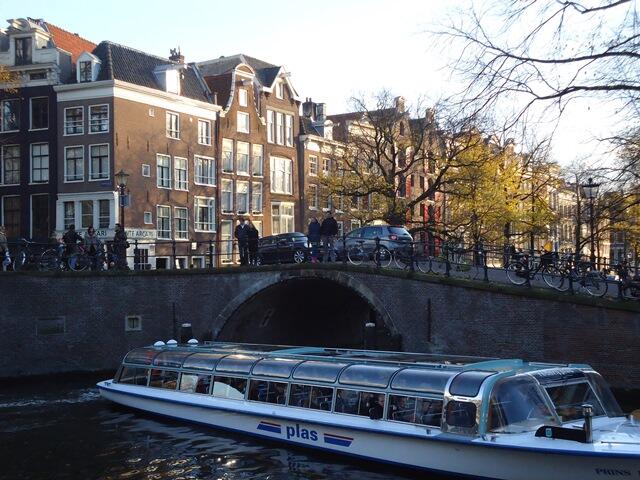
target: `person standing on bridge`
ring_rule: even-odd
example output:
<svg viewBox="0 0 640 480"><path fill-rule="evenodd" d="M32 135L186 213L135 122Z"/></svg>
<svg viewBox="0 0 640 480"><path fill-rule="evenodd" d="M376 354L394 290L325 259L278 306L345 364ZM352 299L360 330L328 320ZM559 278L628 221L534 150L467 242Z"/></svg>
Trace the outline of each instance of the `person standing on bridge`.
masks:
<svg viewBox="0 0 640 480"><path fill-rule="evenodd" d="M320 230L324 250L323 255L323 262L335 261L335 252L334 245L336 237L338 233L338 226L336 221L333 217L332 212L329 210L326 214L326 216L321 225Z"/></svg>
<svg viewBox="0 0 640 480"><path fill-rule="evenodd" d="M308 226L308 240L311 250L311 263L318 263L318 253L319 245L321 238L321 226L317 218L318 217L313 216Z"/></svg>
<svg viewBox="0 0 640 480"><path fill-rule="evenodd" d="M257 256L259 244L259 233L257 229L253 223L249 219L248 239L248 245L249 265L257 265Z"/></svg>
<svg viewBox="0 0 640 480"><path fill-rule="evenodd" d="M241 265L247 265L248 261L249 252L248 251L249 227L244 219L240 216L239 222L235 229L234 235L237 240Z"/></svg>

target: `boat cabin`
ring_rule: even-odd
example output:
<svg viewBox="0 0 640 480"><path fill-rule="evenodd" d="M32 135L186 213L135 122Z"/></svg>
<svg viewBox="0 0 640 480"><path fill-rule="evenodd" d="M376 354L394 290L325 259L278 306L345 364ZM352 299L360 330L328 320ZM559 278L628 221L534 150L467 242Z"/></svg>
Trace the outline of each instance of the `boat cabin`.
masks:
<svg viewBox="0 0 640 480"><path fill-rule="evenodd" d="M417 426L463 435L483 435L489 433L517 433L535 430L542 425L561 426L565 423L584 419L584 404L592 405L593 416L623 416L620 408L601 376L587 365L531 363L520 360L501 360L486 358L358 350L221 343L170 345L159 342L154 346L135 349L126 355L113 381L117 383L179 392L192 395L206 395L239 402L253 402L279 405L292 411L315 410L331 414L364 417L371 420ZM277 414L285 415L286 409Z"/></svg>

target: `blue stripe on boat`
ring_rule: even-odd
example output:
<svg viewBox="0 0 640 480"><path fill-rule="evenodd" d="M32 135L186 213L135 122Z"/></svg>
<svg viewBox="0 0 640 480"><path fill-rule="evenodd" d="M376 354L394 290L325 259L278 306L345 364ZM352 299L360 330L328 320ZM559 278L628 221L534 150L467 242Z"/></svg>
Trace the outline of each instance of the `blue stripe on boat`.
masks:
<svg viewBox="0 0 640 480"><path fill-rule="evenodd" d="M324 433L324 442L326 443L340 446L349 447L353 441L353 438L332 434Z"/></svg>
<svg viewBox="0 0 640 480"><path fill-rule="evenodd" d="M281 434L282 433L281 429L281 425L269 422L263 421L261 421L256 429L266 431L273 433Z"/></svg>

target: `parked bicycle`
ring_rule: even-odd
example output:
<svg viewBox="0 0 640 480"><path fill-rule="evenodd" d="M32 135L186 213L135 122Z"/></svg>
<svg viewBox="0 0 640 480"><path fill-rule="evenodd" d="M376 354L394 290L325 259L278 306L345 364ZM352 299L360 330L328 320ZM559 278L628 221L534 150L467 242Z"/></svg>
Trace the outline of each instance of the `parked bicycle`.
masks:
<svg viewBox="0 0 640 480"><path fill-rule="evenodd" d="M556 267L556 271L561 275L561 281L553 287L559 291L564 292L572 288L578 293L584 293L591 296L600 297L606 295L608 288L607 278L605 273L597 270L593 264L589 261L577 258L575 254L570 254L563 257Z"/></svg>
<svg viewBox="0 0 640 480"><path fill-rule="evenodd" d="M42 269L40 263L40 254L38 253L39 243L22 238L20 241L20 247L17 253L13 257L13 270L17 271L34 268Z"/></svg>
<svg viewBox="0 0 640 480"><path fill-rule="evenodd" d="M614 268L619 278L621 292L621 296L626 299L631 299L640 300L640 275L637 270L633 275L627 262L623 262L622 264L615 265Z"/></svg>
<svg viewBox="0 0 640 480"><path fill-rule="evenodd" d="M347 257L350 263L354 265L361 265L364 261L373 260L377 266L385 268L389 266L393 258L391 251L386 247L377 241L373 250L369 252L365 245L365 240L358 240L355 245L351 246L347 251Z"/></svg>
<svg viewBox="0 0 640 480"><path fill-rule="evenodd" d="M530 284L531 281L535 279L536 275L540 273L545 284L552 288L558 289L563 280L562 272L558 270L554 261L556 256L552 251L541 255L537 263L535 258L525 253L521 253L516 260L511 260L506 267L506 276L511 283L518 285Z"/></svg>

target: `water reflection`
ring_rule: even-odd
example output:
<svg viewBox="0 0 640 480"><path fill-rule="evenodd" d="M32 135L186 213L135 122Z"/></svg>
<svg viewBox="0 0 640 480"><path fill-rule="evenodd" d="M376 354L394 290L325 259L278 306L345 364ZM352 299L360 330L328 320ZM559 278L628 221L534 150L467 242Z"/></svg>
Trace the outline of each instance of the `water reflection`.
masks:
<svg viewBox="0 0 640 480"><path fill-rule="evenodd" d="M93 385L100 378L84 377L62 380L49 379L12 386L3 385L0 391L0 435L3 439L0 451L0 479L66 480L87 479L111 480L134 479L154 480L167 479L256 479L260 480L299 479L352 479L375 480L412 478L410 472L398 475L397 470L371 463L348 461L341 457L293 448L281 448L277 443L265 442L238 434L224 433L205 427L184 424L126 409L102 400Z"/></svg>

